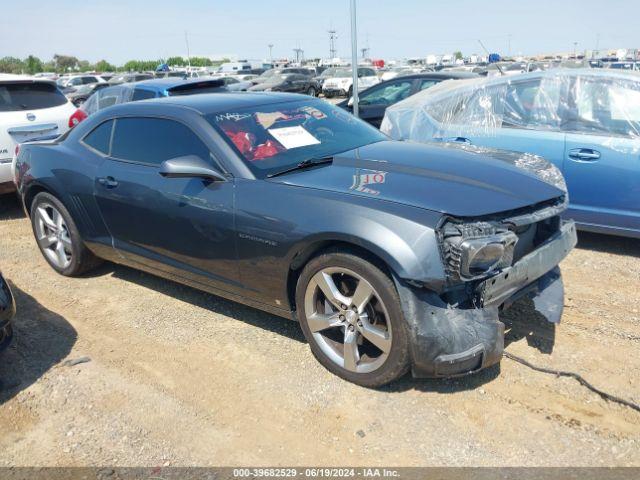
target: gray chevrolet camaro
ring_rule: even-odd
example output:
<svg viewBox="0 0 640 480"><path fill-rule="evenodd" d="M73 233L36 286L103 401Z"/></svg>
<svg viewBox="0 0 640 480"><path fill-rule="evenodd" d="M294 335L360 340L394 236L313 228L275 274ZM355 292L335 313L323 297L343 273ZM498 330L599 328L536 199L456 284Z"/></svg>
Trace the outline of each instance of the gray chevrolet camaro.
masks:
<svg viewBox="0 0 640 480"><path fill-rule="evenodd" d="M563 306L563 287L558 265L576 243L575 225L559 218L567 203L566 186L556 168L536 156L442 145L432 146L391 141L372 127L324 101L296 94L211 94L127 103L100 111L57 140L22 144L16 160L16 181L37 242L47 262L62 275L80 275L103 259L127 265L298 321L316 357L329 371L363 386L381 386L411 371L418 378L469 374L500 361L503 348L503 326L498 311L525 296L551 321L558 322Z"/></svg>

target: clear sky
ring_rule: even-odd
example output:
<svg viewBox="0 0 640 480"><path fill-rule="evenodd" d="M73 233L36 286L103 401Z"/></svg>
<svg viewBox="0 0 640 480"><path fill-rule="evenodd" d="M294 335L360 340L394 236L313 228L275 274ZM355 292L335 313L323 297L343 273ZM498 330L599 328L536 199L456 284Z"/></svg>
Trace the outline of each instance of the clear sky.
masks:
<svg viewBox="0 0 640 480"><path fill-rule="evenodd" d="M274 44L274 57L293 57L293 48L302 47L306 57L328 56L329 44L327 31L331 26L338 31L337 54L344 57L350 56L349 23L349 0L153 0L1 0L0 33L0 56L24 57L32 53L47 61L55 52L93 61L104 58L119 65L130 59L154 59L186 54L184 31L188 31L191 55L237 54L240 58L260 59L268 57L268 43ZM373 58L402 58L460 50L465 54L482 53L476 39L482 39L489 50L506 54L510 43L512 55L572 51L574 42L578 42L578 50L601 48L640 48L640 0L483 0L358 0L359 48L368 43Z"/></svg>

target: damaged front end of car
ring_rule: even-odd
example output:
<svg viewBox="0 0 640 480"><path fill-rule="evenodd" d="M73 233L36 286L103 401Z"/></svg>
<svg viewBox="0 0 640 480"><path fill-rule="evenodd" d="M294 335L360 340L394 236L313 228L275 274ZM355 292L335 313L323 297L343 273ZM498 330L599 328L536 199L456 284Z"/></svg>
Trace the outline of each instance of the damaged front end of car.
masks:
<svg viewBox="0 0 640 480"><path fill-rule="evenodd" d="M566 257L577 241L574 222L561 220L560 213L566 209L567 197L563 196L528 208L479 219L444 217L436 230L441 257L446 273L446 281L438 287L395 279L413 337L413 374L417 377L448 377L473 373L501 361L504 344L504 325L499 318L499 313L523 297L531 298L536 309L551 322L558 323L562 314L564 289L558 264Z"/></svg>

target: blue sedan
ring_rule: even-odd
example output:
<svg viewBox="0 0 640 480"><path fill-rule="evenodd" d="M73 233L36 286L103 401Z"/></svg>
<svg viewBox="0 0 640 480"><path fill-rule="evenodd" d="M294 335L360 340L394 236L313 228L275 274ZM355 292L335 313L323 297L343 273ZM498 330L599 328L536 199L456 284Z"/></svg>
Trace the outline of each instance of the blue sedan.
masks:
<svg viewBox="0 0 640 480"><path fill-rule="evenodd" d="M479 146L512 150L540 155L560 168L566 179L570 200L566 216L575 219L580 229L640 238L640 76L630 73L589 70L557 70L515 76L443 83L393 106L388 109L382 130L395 139L422 141L452 141Z"/></svg>

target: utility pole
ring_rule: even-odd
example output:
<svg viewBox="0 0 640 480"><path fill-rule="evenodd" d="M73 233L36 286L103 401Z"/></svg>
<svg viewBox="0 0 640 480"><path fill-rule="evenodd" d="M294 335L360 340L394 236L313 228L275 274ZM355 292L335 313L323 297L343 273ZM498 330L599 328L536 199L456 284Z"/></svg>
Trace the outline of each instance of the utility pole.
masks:
<svg viewBox="0 0 640 480"><path fill-rule="evenodd" d="M369 34L367 32L366 38L366 42L365 47L361 48L362 58L364 59L369 58L370 54L369 38Z"/></svg>
<svg viewBox="0 0 640 480"><path fill-rule="evenodd" d="M191 69L190 58L190 50L189 45L188 34L186 30L185 31L185 39L187 51L187 58L189 70Z"/></svg>
<svg viewBox="0 0 640 480"><path fill-rule="evenodd" d="M337 51L335 46L335 42L337 39L337 31L332 28L328 30L330 43L330 59L336 58L337 54Z"/></svg>
<svg viewBox="0 0 640 480"><path fill-rule="evenodd" d="M573 42L574 47L574 51L573 58L576 59L577 59L577 48L578 42Z"/></svg>
<svg viewBox="0 0 640 480"><path fill-rule="evenodd" d="M358 83L358 61L357 56L358 52L357 43L357 25L356 0L351 0L351 30L352 52L352 67L353 81L352 85L353 105L353 114L355 117L359 117L359 106Z"/></svg>
<svg viewBox="0 0 640 480"><path fill-rule="evenodd" d="M508 56L511 57L511 42L512 34L508 34L507 36L508 42Z"/></svg>
<svg viewBox="0 0 640 480"><path fill-rule="evenodd" d="M296 56L296 63L300 63L303 58L304 60L304 50L298 47L294 49L293 50Z"/></svg>
<svg viewBox="0 0 640 480"><path fill-rule="evenodd" d="M272 65L273 63L273 57L272 52L274 45L275 44L270 44L268 45L269 51L269 58Z"/></svg>

